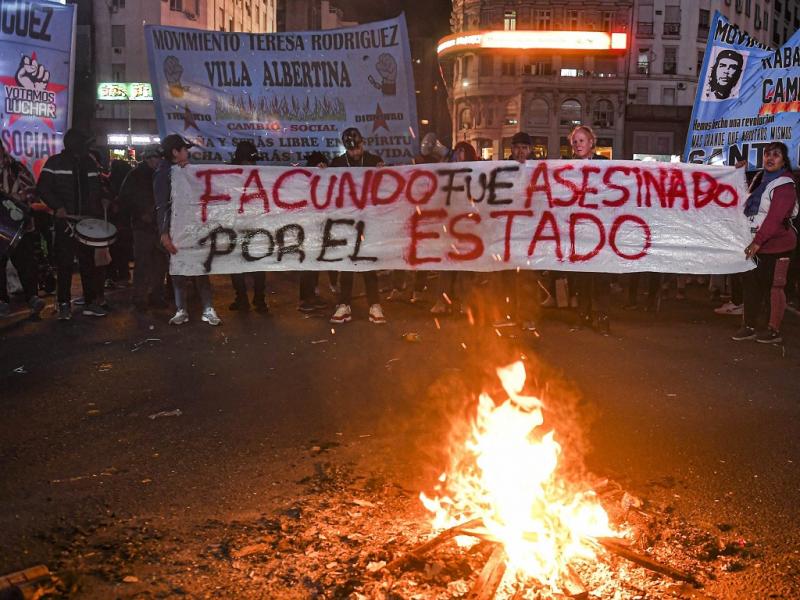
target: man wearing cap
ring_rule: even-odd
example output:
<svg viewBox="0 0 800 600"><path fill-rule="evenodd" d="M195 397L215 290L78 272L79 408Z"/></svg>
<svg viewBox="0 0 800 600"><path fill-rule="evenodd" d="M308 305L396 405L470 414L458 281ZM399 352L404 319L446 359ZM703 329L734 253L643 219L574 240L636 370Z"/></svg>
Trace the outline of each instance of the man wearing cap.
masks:
<svg viewBox="0 0 800 600"><path fill-rule="evenodd" d="M235 294L234 302L228 308L233 311L246 311L250 309L250 304L247 291L246 277L244 273L231 274L231 279ZM266 300L266 279L264 271L254 271L249 273L253 281L253 306L257 312L267 313L269 310ZM254 142L247 140L242 140L237 144L232 161L233 165L255 165L260 157Z"/></svg>
<svg viewBox="0 0 800 600"><path fill-rule="evenodd" d="M519 316L519 288L520 274L518 270L501 272L501 294L505 303L501 309L502 315L500 319L494 322L494 327L516 327ZM511 138L511 159L523 166L530 157L532 146L532 140L529 134L525 132L518 132ZM533 320L524 320L521 325L524 330L538 334L537 328ZM538 306L538 301L533 303Z"/></svg>
<svg viewBox="0 0 800 600"><path fill-rule="evenodd" d="M103 216L103 203L99 169L95 161L90 157L89 152L93 140L89 135L74 128L66 132L63 139L64 149L58 154L49 157L42 169L37 186L38 193L47 206L55 212L55 235L54 252L57 265L57 296L59 320L71 320L71 286L74 260L77 255L85 303L82 311L85 316L107 316L107 311L96 302L103 296L102 271L95 265L94 248L80 243L72 237L72 227L67 217L92 217L99 218Z"/></svg>
<svg viewBox="0 0 800 600"><path fill-rule="evenodd" d="M364 140L358 129L351 127L343 132L342 139L346 152L332 160L330 167L383 167L384 163L381 157L367 152L364 148ZM354 273L350 271L340 273L340 290L339 303L334 314L329 321L335 324L348 322L352 320L351 308ZM385 324L386 320L379 302L378 280L376 271L364 271L363 276L369 306L369 321L378 324Z"/></svg>
<svg viewBox="0 0 800 600"><path fill-rule="evenodd" d="M172 255L176 255L178 250L172 241L170 232L172 199L171 186L171 174L174 167L185 167L189 162L189 150L193 145L177 134L170 134L162 142L164 157L158 165L153 182L157 223L162 246ZM172 275L173 288L175 297L176 313L168 322L172 325L183 325L189 321L187 306L188 287L193 279L203 307L202 321L214 326L221 325L221 320L212 306L212 293L209 275L189 276ZM178 202L187 201L178 198Z"/></svg>
<svg viewBox="0 0 800 600"><path fill-rule="evenodd" d="M123 180L118 197L120 206L130 213L134 248L133 299L134 309L141 312L146 311L149 303L153 308L166 308L166 302L163 296L164 281L168 264L168 256L160 243L156 217L153 183L156 168L160 162L161 150L158 145L147 146L142 155L143 159Z"/></svg>

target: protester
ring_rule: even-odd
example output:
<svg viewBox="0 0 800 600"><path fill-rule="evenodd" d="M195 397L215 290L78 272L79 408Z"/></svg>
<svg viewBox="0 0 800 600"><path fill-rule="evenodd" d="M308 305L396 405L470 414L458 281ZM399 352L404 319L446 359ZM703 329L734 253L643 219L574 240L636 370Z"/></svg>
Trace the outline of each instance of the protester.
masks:
<svg viewBox="0 0 800 600"><path fill-rule="evenodd" d="M440 142L436 133L430 131L422 139L420 146L420 154L413 158L413 164L436 164L446 161L451 155L450 150ZM391 281L392 289L385 299L390 302L403 299L403 292L406 288L406 277L408 272L404 270L395 270L392 274ZM428 277L428 271L416 270L413 274L413 284L410 302L414 304L422 301Z"/></svg>
<svg viewBox="0 0 800 600"><path fill-rule="evenodd" d="M133 168L127 160L115 159L110 162L108 182L112 198L109 213L109 221L118 229L114 244L110 246L111 261L106 270L106 277L105 288L112 289L120 285L127 286L130 281L130 262L133 258L133 235L131 214L129 208L119 203L119 194L123 181Z"/></svg>
<svg viewBox="0 0 800 600"><path fill-rule="evenodd" d="M142 155L143 160L126 176L120 187L118 199L121 208L130 215L133 236L134 256L133 289L132 302L135 310L140 312L147 311L148 305L154 308L166 308L167 304L164 298L164 282L168 265L168 255L160 243L158 227L156 223L155 201L153 189L153 181L155 170L160 162L161 150L158 145L146 147Z"/></svg>
<svg viewBox="0 0 800 600"><path fill-rule="evenodd" d="M153 183L157 221L161 244L173 256L179 253L172 240L170 231L172 202L171 183L172 168L176 166L182 168L189 164L189 150L193 145L177 134L170 134L162 142L164 156L157 168ZM187 306L188 286L193 282L198 293L203 307L201 320L213 326L221 325L221 321L212 305L212 291L209 275L192 276L172 275L173 286L175 297L176 313L168 322L172 325L182 325L189 321ZM177 202L188 202L188 199L177 199Z"/></svg>
<svg viewBox="0 0 800 600"><path fill-rule="evenodd" d="M327 308L328 304L317 294L317 289L319 278L319 271L301 271L300 275L299 296L299 300L298 311L305 313L310 313L318 310ZM318 150L307 155L307 162L306 166L310 168L324 168L328 166L328 161L325 155Z"/></svg>
<svg viewBox="0 0 800 600"><path fill-rule="evenodd" d="M578 315L581 323L592 327L604 334L608 334L610 330L610 321L608 313L610 302L610 291L611 279L608 274L602 273L578 272L573 275L572 279L577 287L578 299ZM591 127L580 125L573 129L569 136L570 143L574 159L585 160L603 160L607 158L595 152L596 142L596 137Z"/></svg>
<svg viewBox="0 0 800 600"><path fill-rule="evenodd" d="M59 154L49 157L43 166L37 186L38 193L47 206L55 212L55 234L54 251L57 264L57 296L59 320L71 320L71 287L74 259L78 259L84 300L83 315L102 317L107 315L107 311L97 302L102 299L103 291L102 272L96 267L94 249L75 240L72 235L72 227L67 217L102 217L105 199L101 199L100 173L95 162L88 154L93 139L85 133L74 128L67 131L63 138L64 149Z"/></svg>
<svg viewBox="0 0 800 600"><path fill-rule="evenodd" d="M439 281L437 294L437 298L430 312L433 314L446 314L452 311L454 306L459 304L463 299L457 291L457 283L461 274L457 271L443 271L439 273ZM479 160L475 148L467 142L462 141L457 143L450 156L450 162L473 162Z"/></svg>
<svg viewBox="0 0 800 600"><path fill-rule="evenodd" d="M382 167L384 163L381 157L365 150L363 137L357 128L352 127L345 130L342 135L342 139L346 152L332 160L330 167ZM339 303L329 322L336 324L348 322L352 320L351 306L354 275L352 271L341 272L339 279L340 290ZM363 276L369 307L369 321L378 324L385 324L386 320L379 299L377 271L364 271Z"/></svg>
<svg viewBox="0 0 800 600"><path fill-rule="evenodd" d="M35 196L35 183L32 175L27 168L8 153L0 139L0 191L3 195L0 200L4 205L3 209L10 215L14 213L22 224L23 232L16 245L5 254L0 255L0 317L8 316L10 309L10 298L8 293L7 264L9 259L17 271L25 300L31 310L31 317L38 317L46 304L38 295L38 272L36 256L36 246L40 239L36 232L31 214L31 202Z"/></svg>
<svg viewBox="0 0 800 600"><path fill-rule="evenodd" d="M246 279L246 274L242 273L231 274L231 279L235 294L235 298L228 308L233 311L248 311L250 307L247 290ZM264 271L255 271L248 274L253 280L253 296L252 305L257 312L265 313L269 311L266 296L266 275ZM235 149L232 164L237 165L255 165L259 157L258 151L254 143L248 140L243 140L238 143Z"/></svg>
<svg viewBox="0 0 800 600"><path fill-rule="evenodd" d="M783 341L780 330L786 306L785 286L791 257L797 245L797 234L792 225L792 221L798 214L797 191L787 146L781 142L770 142L763 150L763 169L752 182L749 195L744 208L744 213L749 219L753 240L744 250L747 259L755 258L756 268L744 273L744 306L743 325L731 338L737 341L754 339L762 343L779 343ZM768 314L767 329L757 331L763 319Z"/></svg>

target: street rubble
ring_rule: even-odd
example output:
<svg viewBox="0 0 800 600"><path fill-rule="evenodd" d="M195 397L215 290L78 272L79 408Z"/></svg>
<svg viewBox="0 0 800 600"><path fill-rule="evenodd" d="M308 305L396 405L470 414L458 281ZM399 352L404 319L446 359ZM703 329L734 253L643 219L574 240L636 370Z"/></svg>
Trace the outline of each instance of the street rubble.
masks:
<svg viewBox="0 0 800 600"><path fill-rule="evenodd" d="M228 598L437 600L467 598L491 552L491 543L481 542L466 550L448 542L391 573L386 566L432 536L428 518L414 491L401 488L379 475L364 477L328 462L314 462L314 474L301 481L305 491L296 502L270 514L230 521L210 520L194 526L156 525L156 521L136 516L109 515L86 527L66 526L45 536L60 557L45 580L35 584L38 594L29 589L26 598ZM655 599L677 598L696 599L711 598L702 587L727 574L750 568L760 555L758 547L738 534L734 525L720 523L709 531L681 519L670 506L653 504L630 494L609 480L597 480L594 487L613 522L635 532L634 550L672 568L690 574L700 582L697 586L680 582L639 567L616 555L600 552L598 560L574 565L585 592L572 598ZM497 597L538 600L567 597L549 594L529 583L525 588L499 590ZM310 453L321 459L320 451Z"/></svg>

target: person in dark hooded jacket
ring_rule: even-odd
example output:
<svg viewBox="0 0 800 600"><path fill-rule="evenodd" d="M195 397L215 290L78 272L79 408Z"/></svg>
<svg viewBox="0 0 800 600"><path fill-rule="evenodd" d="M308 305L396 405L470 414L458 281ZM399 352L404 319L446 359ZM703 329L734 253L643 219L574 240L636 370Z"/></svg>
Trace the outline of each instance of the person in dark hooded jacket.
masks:
<svg viewBox="0 0 800 600"><path fill-rule="evenodd" d="M146 311L148 303L155 308L166 308L167 304L164 295L164 281L168 267L168 255L161 245L158 227L156 221L155 201L153 189L155 170L160 161L161 149L156 145L145 148L143 154L143 160L131 171L127 174L120 187L118 200L121 210L129 215L133 233L133 253L135 259L133 277L133 302L135 310Z"/></svg>
<svg viewBox="0 0 800 600"><path fill-rule="evenodd" d="M89 217L102 218L103 208L100 174L96 163L89 155L91 137L73 127L64 134L64 149L58 154L51 156L43 166L37 186L38 193L47 206L55 212L55 233L54 252L57 265L57 296L59 320L70 320L71 285L74 259L77 255L85 302L83 314L89 316L107 316L107 311L95 302L102 298L102 272L94 263L94 249L78 242L72 237L70 224L66 217Z"/></svg>

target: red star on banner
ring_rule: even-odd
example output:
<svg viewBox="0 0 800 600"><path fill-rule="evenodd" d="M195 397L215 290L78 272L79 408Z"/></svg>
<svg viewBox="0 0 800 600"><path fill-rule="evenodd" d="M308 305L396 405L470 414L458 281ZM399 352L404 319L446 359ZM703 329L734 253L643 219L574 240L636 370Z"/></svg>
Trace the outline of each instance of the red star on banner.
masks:
<svg viewBox="0 0 800 600"><path fill-rule="evenodd" d="M384 117L384 113L378 102L374 116L372 133L375 133L378 128L381 127L385 128L388 131L390 131L387 121Z"/></svg>
<svg viewBox="0 0 800 600"><path fill-rule="evenodd" d="M67 85L57 84L49 81L46 87L46 91L58 94L67 88ZM15 77L0 76L0 84L19 87ZM33 117L36 118L40 118L44 124L52 130L55 130L55 126L52 119L45 117ZM9 117L8 126L12 125L18 120L25 117L25 115L13 114ZM31 56L31 60L36 60L37 58L36 52L34 51Z"/></svg>
<svg viewBox="0 0 800 600"><path fill-rule="evenodd" d="M184 130L185 130L191 127L199 131L200 131L196 123L196 121L187 105L185 103L184 108L184 116L183 114L184 122Z"/></svg>

